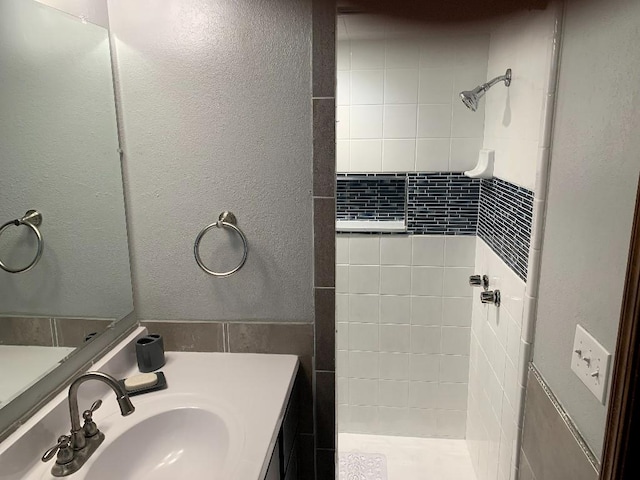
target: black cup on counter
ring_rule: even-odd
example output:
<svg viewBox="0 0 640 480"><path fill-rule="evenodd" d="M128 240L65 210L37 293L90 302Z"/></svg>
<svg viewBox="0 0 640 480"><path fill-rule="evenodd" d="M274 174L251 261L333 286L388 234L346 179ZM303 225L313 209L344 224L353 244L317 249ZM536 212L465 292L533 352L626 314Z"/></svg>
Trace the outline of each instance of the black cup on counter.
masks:
<svg viewBox="0 0 640 480"><path fill-rule="evenodd" d="M136 354L139 371L145 373L157 370L165 364L164 346L162 336L158 334L150 334L137 340L135 346L136 350Z"/></svg>

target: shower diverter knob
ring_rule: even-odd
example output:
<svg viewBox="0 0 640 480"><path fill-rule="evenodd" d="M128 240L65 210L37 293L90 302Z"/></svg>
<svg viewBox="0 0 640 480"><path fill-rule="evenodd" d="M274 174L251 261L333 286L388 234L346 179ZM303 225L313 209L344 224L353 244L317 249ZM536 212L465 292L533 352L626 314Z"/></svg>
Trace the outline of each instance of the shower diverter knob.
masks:
<svg viewBox="0 0 640 480"><path fill-rule="evenodd" d="M489 304L493 304L497 307L501 306L500 305L501 299L499 289L494 291L485 291L480 293L480 298L482 303Z"/></svg>
<svg viewBox="0 0 640 480"><path fill-rule="evenodd" d="M488 288L489 284L489 277L486 275L473 275L469 277L469 285L473 287L480 286L482 286L485 290Z"/></svg>

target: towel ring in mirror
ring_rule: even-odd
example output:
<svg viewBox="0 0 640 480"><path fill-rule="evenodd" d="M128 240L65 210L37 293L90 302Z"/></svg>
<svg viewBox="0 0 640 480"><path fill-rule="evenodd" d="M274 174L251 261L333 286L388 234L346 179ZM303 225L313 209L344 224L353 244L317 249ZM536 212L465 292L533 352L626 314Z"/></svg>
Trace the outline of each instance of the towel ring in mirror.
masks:
<svg viewBox="0 0 640 480"><path fill-rule="evenodd" d="M0 236L11 226L15 226L17 227L23 225L31 229L36 236L37 240L37 249L35 257L27 266L20 268L14 268L8 267L0 258L0 268L5 271L13 274L26 272L30 270L37 264L41 257L43 252L43 236L38 228L42 223L42 217L41 213L35 210L28 210L22 218L17 219L7 222L0 227Z"/></svg>

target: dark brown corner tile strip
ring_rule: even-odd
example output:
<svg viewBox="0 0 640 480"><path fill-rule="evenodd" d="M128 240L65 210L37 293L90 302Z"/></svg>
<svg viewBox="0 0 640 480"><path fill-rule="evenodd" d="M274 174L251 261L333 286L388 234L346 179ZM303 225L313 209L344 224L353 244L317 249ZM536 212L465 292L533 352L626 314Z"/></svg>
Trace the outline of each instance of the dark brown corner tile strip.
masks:
<svg viewBox="0 0 640 480"><path fill-rule="evenodd" d="M332 97L328 99L313 99L313 195L321 197L335 197L336 171L335 116L335 101Z"/></svg>
<svg viewBox="0 0 640 480"><path fill-rule="evenodd" d="M334 97L336 89L335 82L335 68L336 56L335 49L336 27L336 4L335 0L312 0L312 33L313 97Z"/></svg>
<svg viewBox="0 0 640 480"><path fill-rule="evenodd" d="M335 449L335 422L336 418L335 403L335 372L316 371L316 424L317 448L331 449Z"/></svg>
<svg viewBox="0 0 640 480"><path fill-rule="evenodd" d="M335 366L335 290L332 288L315 289L315 348L316 370L335 371Z"/></svg>
<svg viewBox="0 0 640 480"><path fill-rule="evenodd" d="M572 423L536 369L532 366L529 371L524 419L522 450L530 468L533 478L540 480L565 480L571 478L583 480L596 480L599 476L587 453L588 448L575 429L570 427ZM521 458L521 468L526 471L526 466Z"/></svg>
<svg viewBox="0 0 640 480"><path fill-rule="evenodd" d="M163 336L164 345L166 351L209 352L224 352L224 327L223 323L216 322L184 321L142 321L141 325L148 328L149 333L157 333Z"/></svg>
<svg viewBox="0 0 640 480"><path fill-rule="evenodd" d="M335 199L331 198L314 198L314 274L316 287L335 287Z"/></svg>
<svg viewBox="0 0 640 480"><path fill-rule="evenodd" d="M335 450L331 449L316 449L316 465L317 473L316 480L335 480Z"/></svg>

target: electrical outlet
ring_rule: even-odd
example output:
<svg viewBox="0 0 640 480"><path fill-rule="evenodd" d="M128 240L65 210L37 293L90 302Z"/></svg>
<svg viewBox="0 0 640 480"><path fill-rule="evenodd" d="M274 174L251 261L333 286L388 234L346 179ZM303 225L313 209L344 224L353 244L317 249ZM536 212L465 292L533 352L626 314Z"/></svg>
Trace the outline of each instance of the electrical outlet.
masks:
<svg viewBox="0 0 640 480"><path fill-rule="evenodd" d="M605 395L609 374L609 367L611 355L602 345L583 328L579 325L577 325L575 334L571 364L571 368L578 377L596 397L603 405L605 402Z"/></svg>

